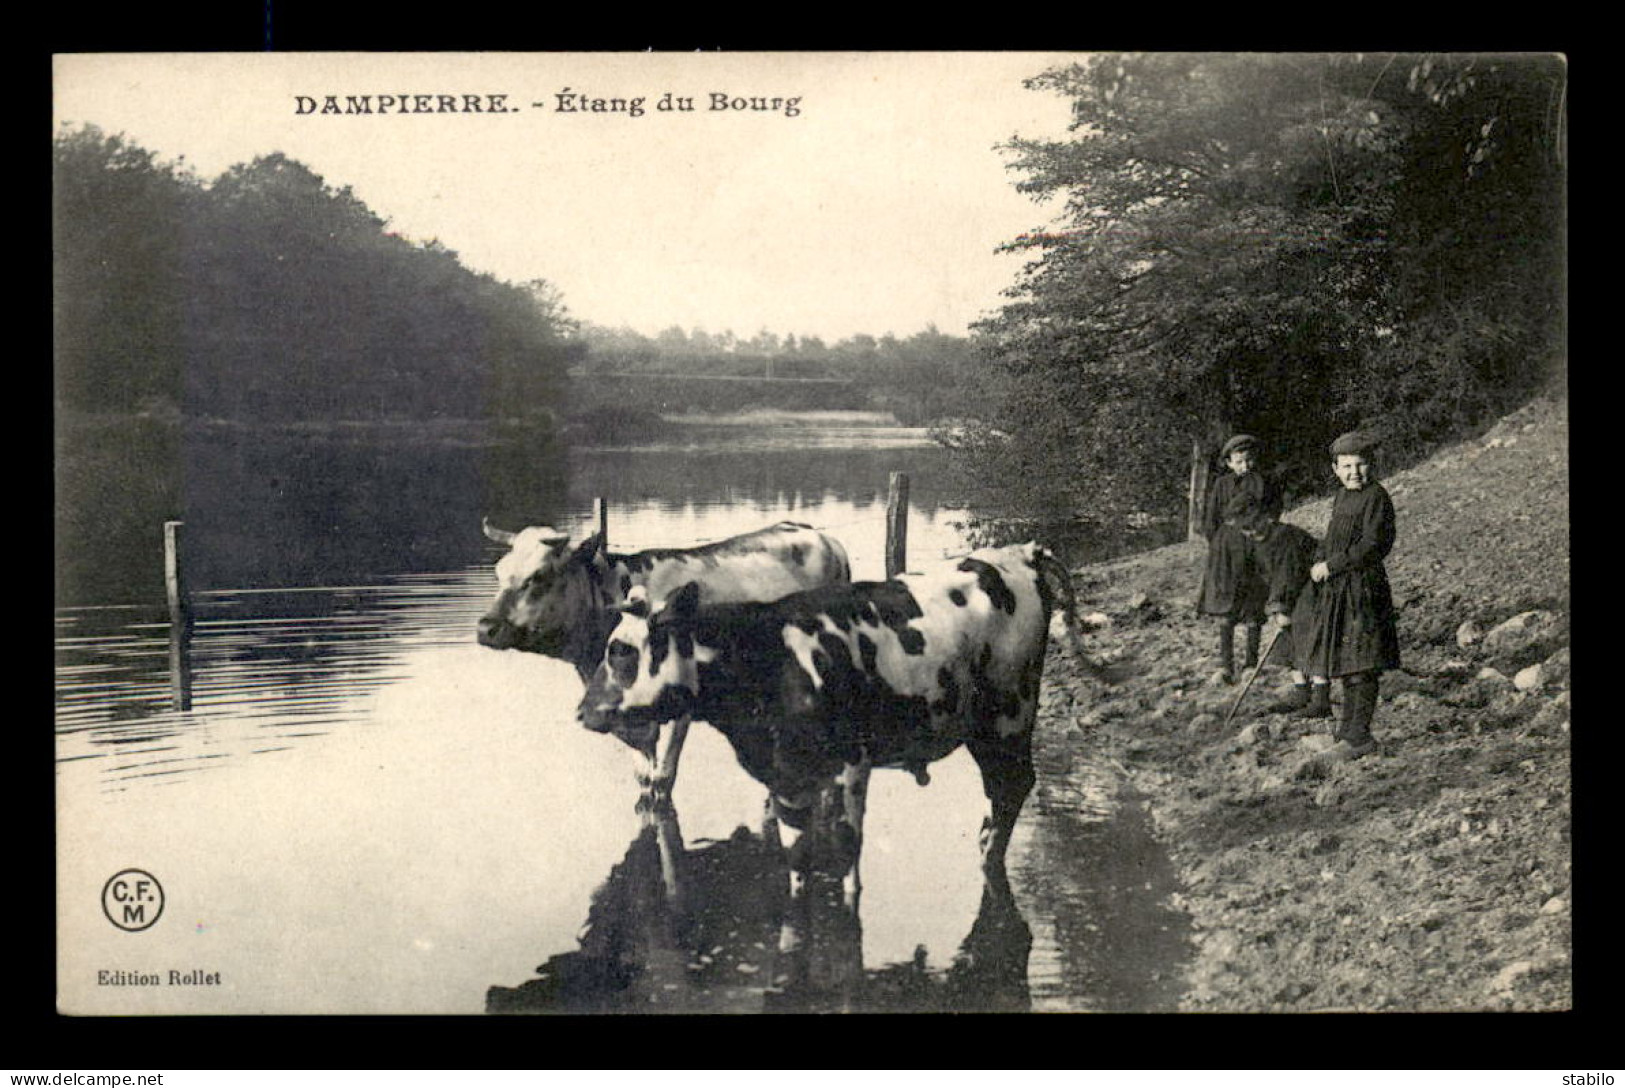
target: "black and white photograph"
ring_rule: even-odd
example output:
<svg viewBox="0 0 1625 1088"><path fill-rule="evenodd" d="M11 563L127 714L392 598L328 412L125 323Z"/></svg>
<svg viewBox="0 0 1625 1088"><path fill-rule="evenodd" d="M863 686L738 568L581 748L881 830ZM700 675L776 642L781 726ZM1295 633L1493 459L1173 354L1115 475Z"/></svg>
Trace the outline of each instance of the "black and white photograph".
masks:
<svg viewBox="0 0 1625 1088"><path fill-rule="evenodd" d="M51 61L56 1010L66 1016L1568 1012L1574 1010L1568 337L1568 59L1557 53L1085 52L56 53Z"/></svg>

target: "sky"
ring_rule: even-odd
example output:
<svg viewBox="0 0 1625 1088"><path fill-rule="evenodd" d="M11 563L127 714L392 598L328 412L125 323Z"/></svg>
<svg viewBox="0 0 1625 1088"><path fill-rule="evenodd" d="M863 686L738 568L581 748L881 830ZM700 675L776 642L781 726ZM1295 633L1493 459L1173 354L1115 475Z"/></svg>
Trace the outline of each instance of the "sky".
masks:
<svg viewBox="0 0 1625 1088"><path fill-rule="evenodd" d="M997 145L1014 136L1063 137L1069 116L1064 98L1022 87L1022 80L1076 55L1016 53L894 54L290 54L60 55L54 65L55 123L94 124L213 178L229 166L278 150L354 194L411 240L439 239L471 267L517 284L540 277L556 284L576 318L651 334L673 325L748 336L762 329L834 341L857 333L909 335L930 325L954 335L999 305L1023 258L995 252L1001 242L1050 224L1053 210L1018 192ZM323 112L366 94L371 114ZM667 93L692 110L656 108Z"/></svg>

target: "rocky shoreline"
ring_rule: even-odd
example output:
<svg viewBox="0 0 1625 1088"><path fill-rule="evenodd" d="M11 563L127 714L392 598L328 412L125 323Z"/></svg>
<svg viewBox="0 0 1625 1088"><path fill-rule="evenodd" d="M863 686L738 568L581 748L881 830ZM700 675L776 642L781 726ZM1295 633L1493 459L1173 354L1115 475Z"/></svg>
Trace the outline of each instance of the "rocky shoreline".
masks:
<svg viewBox="0 0 1625 1088"><path fill-rule="evenodd" d="M1566 400L1541 400L1524 407L1489 431L1385 480L1399 517L1398 543L1388 565L1399 610L1403 668L1384 675L1374 729L1380 748L1372 757L1326 769L1309 762L1319 738L1300 720L1266 711L1288 684L1284 670L1267 664L1227 729L1221 724L1239 690L1215 675L1211 629L1191 611L1203 545L1180 544L1075 572L1080 607L1103 614L1085 643L1105 669L1105 680L1081 669L1064 649L1052 649L1039 720L1039 748L1113 765L1145 799L1157 833L1177 865L1181 887L1169 899L1193 921L1194 945L1179 1007L1186 1011L1558 1010L1573 1008L1570 809L1568 416ZM1329 498L1293 510L1286 519L1320 535L1330 512Z"/></svg>

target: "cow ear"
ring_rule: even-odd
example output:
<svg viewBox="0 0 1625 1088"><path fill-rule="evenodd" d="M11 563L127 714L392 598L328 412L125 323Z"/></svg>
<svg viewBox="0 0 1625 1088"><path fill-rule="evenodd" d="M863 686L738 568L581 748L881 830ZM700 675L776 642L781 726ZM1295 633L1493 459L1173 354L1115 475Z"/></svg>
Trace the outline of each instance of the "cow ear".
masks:
<svg viewBox="0 0 1625 1088"><path fill-rule="evenodd" d="M650 607L647 597L647 591L645 586L637 585L630 590L624 603L610 607L609 611L632 615L641 619L647 619L650 614Z"/></svg>
<svg viewBox="0 0 1625 1088"><path fill-rule="evenodd" d="M583 541L576 551L575 558L583 562L591 562L600 553L604 550L604 534L600 531L592 534Z"/></svg>

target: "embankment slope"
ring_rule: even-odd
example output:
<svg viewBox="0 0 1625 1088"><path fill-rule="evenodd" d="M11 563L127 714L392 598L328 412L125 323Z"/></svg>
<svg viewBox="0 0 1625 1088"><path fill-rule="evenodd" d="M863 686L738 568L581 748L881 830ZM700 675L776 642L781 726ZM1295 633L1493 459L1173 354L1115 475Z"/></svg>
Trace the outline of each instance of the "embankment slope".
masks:
<svg viewBox="0 0 1625 1088"><path fill-rule="evenodd" d="M1064 651L1053 650L1038 732L1051 766L1110 760L1144 796L1185 885L1173 904L1189 912L1197 934L1181 1008L1193 1011L1453 1010L1554 1010L1572 1008L1569 670L1570 564L1567 401L1541 400L1513 413L1484 434L1384 480L1396 503L1399 538L1387 565L1399 610L1403 669L1385 674L1374 729L1381 747L1374 756L1315 775L1305 723L1265 710L1288 684L1283 670L1267 665L1228 728L1220 725L1237 691L1215 677L1214 635L1191 610L1204 546L1189 542L1076 572L1081 606L1105 612L1112 622L1087 639L1113 681L1105 684L1081 672ZM1329 516L1330 498L1292 510L1287 519L1321 535Z"/></svg>

